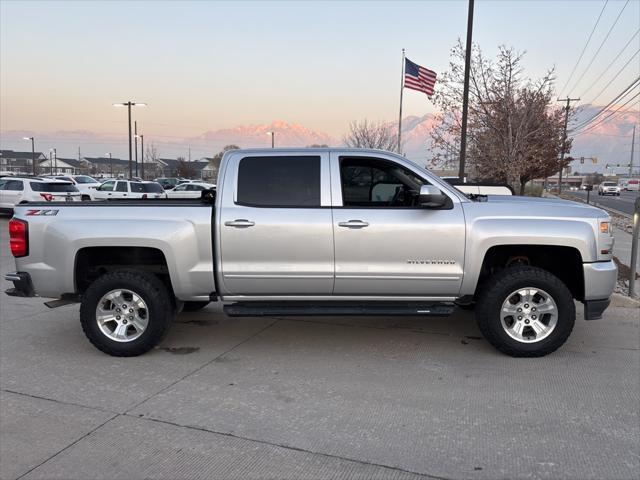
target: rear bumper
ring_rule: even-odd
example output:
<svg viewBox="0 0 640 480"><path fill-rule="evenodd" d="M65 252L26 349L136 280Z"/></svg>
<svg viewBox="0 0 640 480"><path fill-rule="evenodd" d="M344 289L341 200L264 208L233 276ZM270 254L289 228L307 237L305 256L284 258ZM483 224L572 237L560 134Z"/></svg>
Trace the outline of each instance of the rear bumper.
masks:
<svg viewBox="0 0 640 480"><path fill-rule="evenodd" d="M32 281L29 273L23 272L12 272L4 275L5 280L13 282L14 287L6 290L5 293L10 296L23 297L32 297L36 296Z"/></svg>

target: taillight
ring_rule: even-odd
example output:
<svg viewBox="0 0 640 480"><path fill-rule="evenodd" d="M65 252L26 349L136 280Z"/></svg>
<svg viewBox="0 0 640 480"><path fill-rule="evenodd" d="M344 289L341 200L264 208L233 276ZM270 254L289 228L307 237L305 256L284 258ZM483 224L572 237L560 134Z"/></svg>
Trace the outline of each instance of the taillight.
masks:
<svg viewBox="0 0 640 480"><path fill-rule="evenodd" d="M16 219L11 219L9 222L10 249L14 258L23 257L28 255L28 223L22 220Z"/></svg>
<svg viewBox="0 0 640 480"><path fill-rule="evenodd" d="M40 193L41 196L48 202L52 201L53 199L53 195L49 193Z"/></svg>

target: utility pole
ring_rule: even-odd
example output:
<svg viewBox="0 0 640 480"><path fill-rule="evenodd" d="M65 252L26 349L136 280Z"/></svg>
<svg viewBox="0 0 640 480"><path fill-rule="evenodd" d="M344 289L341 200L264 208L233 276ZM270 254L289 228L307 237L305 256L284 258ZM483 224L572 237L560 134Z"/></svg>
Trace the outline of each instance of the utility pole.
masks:
<svg viewBox="0 0 640 480"><path fill-rule="evenodd" d="M468 7L468 15L467 32L465 58L464 89L463 92L463 103L461 131L460 156L459 170L458 175L460 180L463 181L465 176L466 151L467 135L468 100L469 94L469 85L470 69L472 49L472 32L473 26L474 0L469 0Z"/></svg>
<svg viewBox="0 0 640 480"><path fill-rule="evenodd" d="M633 167L634 151L635 135L636 127L634 124L633 131L631 147L631 153L629 165L629 178L632 178L633 174Z"/></svg>
<svg viewBox="0 0 640 480"><path fill-rule="evenodd" d="M580 101L580 98L573 99L568 97L564 99L557 98L557 102L558 101L566 102L565 111L565 118L564 123L562 143L561 150L560 167L558 181L558 193L561 194L562 180L562 175L564 167L563 163L565 155L565 145L567 137L567 133L568 119L570 108L570 103L573 101Z"/></svg>
<svg viewBox="0 0 640 480"><path fill-rule="evenodd" d="M129 158L129 180L133 176L132 167L132 145L131 112L131 106L146 106L146 103L144 103L128 101L129 102L118 103L114 103L113 106L118 107L128 107L128 136Z"/></svg>
<svg viewBox="0 0 640 480"><path fill-rule="evenodd" d="M134 124L134 133L135 153L135 172L136 178L138 175L138 159L137 140L138 136L137 131L137 121L135 121Z"/></svg>
<svg viewBox="0 0 640 480"><path fill-rule="evenodd" d="M55 148L53 148L54 159L55 165L55 169L56 175L58 175L57 160L57 149Z"/></svg>

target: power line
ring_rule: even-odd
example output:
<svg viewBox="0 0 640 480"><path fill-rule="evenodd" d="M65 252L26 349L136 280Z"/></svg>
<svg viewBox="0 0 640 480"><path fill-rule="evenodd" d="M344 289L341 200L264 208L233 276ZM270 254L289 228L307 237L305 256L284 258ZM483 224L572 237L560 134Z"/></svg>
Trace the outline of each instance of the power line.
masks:
<svg viewBox="0 0 640 480"><path fill-rule="evenodd" d="M604 4L588 38L577 61L573 68L569 77L564 85L561 90L563 92L571 80L585 52L596 29L602 16L605 9L608 3L608 0L605 0Z"/></svg>
<svg viewBox="0 0 640 480"><path fill-rule="evenodd" d="M640 50L639 48L633 55L622 67L608 83L607 83L590 103L594 103L611 84L614 80L615 81L618 77L638 54Z"/></svg>
<svg viewBox="0 0 640 480"><path fill-rule="evenodd" d="M583 97L588 91L592 89L599 80L608 72L610 68L617 60L640 32L640 29L638 29L625 45L618 53L614 59L610 63L602 72L592 83L579 97Z"/></svg>
<svg viewBox="0 0 640 480"><path fill-rule="evenodd" d="M582 74L570 90L573 91L580 82L589 69L593 63L612 32L617 23L630 0L627 0L620 11L614 22L611 26L605 37L602 41L600 45Z"/></svg>
<svg viewBox="0 0 640 480"><path fill-rule="evenodd" d="M591 125L579 132L574 134L575 136L586 133L594 129L599 125L606 122L611 117L617 115L622 114L627 112L627 110L623 111L619 111L621 110L640 95L640 91L632 97L626 102L615 110L595 123ZM631 107L635 106L634 103ZM636 104L640 103L640 102L636 102Z"/></svg>
<svg viewBox="0 0 640 480"><path fill-rule="evenodd" d="M578 125L572 128L572 132L582 128L586 126L593 121L600 115L604 112L612 105L621 98L626 97L627 92L638 85L636 85L640 80L640 75L628 86L611 101L594 115L590 118L582 122Z"/></svg>

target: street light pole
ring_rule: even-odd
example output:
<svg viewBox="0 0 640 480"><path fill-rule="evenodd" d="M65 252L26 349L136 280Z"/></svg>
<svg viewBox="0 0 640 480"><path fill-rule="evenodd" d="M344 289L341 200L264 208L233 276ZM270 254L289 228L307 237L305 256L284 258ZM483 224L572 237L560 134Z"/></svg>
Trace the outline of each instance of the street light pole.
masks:
<svg viewBox="0 0 640 480"><path fill-rule="evenodd" d="M266 134L271 136L271 147L272 149L275 148L275 131L270 131L266 133Z"/></svg>
<svg viewBox="0 0 640 480"><path fill-rule="evenodd" d="M631 179L633 176L633 169L634 149L634 148L636 127L634 124L633 131L631 147L631 153L629 165L629 178Z"/></svg>
<svg viewBox="0 0 640 480"><path fill-rule="evenodd" d="M130 101L126 102L120 103L115 103L112 105L117 107L126 106L128 109L128 136L129 146L128 144L129 150L129 178L133 177L132 164L132 141L131 108L133 106L146 106L146 103L137 103Z"/></svg>
<svg viewBox="0 0 640 480"><path fill-rule="evenodd" d="M58 173L57 162L57 150L54 146L53 150L54 154L55 168L56 176L59 172Z"/></svg>
<svg viewBox="0 0 640 480"><path fill-rule="evenodd" d="M144 174L144 136L145 135L141 134L140 135L136 134L135 136L136 140L136 151L137 149L137 139L140 138L141 142L141 177L143 181L145 179Z"/></svg>
<svg viewBox="0 0 640 480"><path fill-rule="evenodd" d="M30 140L32 145L32 172L34 176L36 175L36 171L35 152L34 142L34 138L33 136L31 137L23 137L24 140Z"/></svg>
<svg viewBox="0 0 640 480"><path fill-rule="evenodd" d="M135 174L137 178L138 176L138 159L137 140L138 136L137 131L137 121L134 121L134 132L135 160Z"/></svg>
<svg viewBox="0 0 640 480"><path fill-rule="evenodd" d="M469 0L468 7L468 13L467 32L465 58L464 87L463 85L463 103L461 131L460 156L458 177L463 182L465 175L466 151L467 137L468 100L472 49L472 34L473 26L474 0Z"/></svg>

